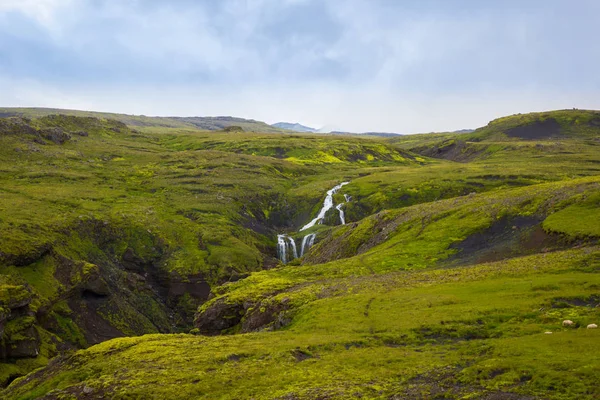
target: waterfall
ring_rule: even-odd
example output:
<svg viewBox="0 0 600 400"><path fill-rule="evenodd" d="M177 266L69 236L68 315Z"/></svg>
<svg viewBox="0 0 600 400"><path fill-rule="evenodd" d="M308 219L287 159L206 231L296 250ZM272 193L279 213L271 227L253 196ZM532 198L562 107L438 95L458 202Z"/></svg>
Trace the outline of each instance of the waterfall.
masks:
<svg viewBox="0 0 600 400"><path fill-rule="evenodd" d="M318 223L322 223L326 214L333 206L333 195L339 191L343 186L349 184L349 182L344 182L327 191L327 195L324 201L323 206L319 212L316 218L301 228L300 231L303 231L312 227Z"/></svg>
<svg viewBox="0 0 600 400"><path fill-rule="evenodd" d="M294 258L298 258L297 247L296 249L296 244L293 238L289 237L288 238L292 249L292 253Z"/></svg>
<svg viewBox="0 0 600 400"><path fill-rule="evenodd" d="M336 208L339 212L339 214L341 225L345 225L345 220L344 211L342 210L342 206L346 203L341 203L337 205Z"/></svg>
<svg viewBox="0 0 600 400"><path fill-rule="evenodd" d="M277 236L278 242L277 248L278 256L282 263L286 264L287 262L287 247L286 242L285 240L286 236L281 234Z"/></svg>
<svg viewBox="0 0 600 400"><path fill-rule="evenodd" d="M308 250L312 247L316 238L316 234L312 233L304 236L302 240L299 253L294 239L288 235L282 234L277 235L278 244L277 245L277 251L280 261L284 264L294 259L304 256ZM334 206L333 197L343 186L350 182L344 182L327 191L323 206L320 210L316 218L311 221L300 229L301 232L312 227L317 223L322 224L326 214ZM339 210L340 224L345 225L345 215L342 206L346 203L341 203L334 207ZM351 201L351 196L344 194L344 198L346 202Z"/></svg>
<svg viewBox="0 0 600 400"><path fill-rule="evenodd" d="M302 257L306 252L314 243L315 237L316 239L316 234L311 234L305 235L302 241L301 248L300 256Z"/></svg>
<svg viewBox="0 0 600 400"><path fill-rule="evenodd" d="M298 254L296 245L295 240L291 237L287 235L283 234L277 235L278 243L277 248L278 258L285 264L290 261L299 257Z"/></svg>

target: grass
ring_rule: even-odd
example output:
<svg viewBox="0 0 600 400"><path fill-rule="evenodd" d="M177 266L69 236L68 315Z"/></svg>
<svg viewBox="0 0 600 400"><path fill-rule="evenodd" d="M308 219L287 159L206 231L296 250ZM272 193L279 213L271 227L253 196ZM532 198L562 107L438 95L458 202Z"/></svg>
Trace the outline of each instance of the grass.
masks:
<svg viewBox="0 0 600 400"><path fill-rule="evenodd" d="M587 307L552 309L549 305L554 297L575 297L596 293L600 283L599 276L580 269L581 262L598 252L597 247L556 253L550 257L539 255L504 262L454 270L454 280L442 273L418 272L387 277L383 290L365 286L353 293L319 300L301 308L289 326L280 331L211 338L188 335L168 336L156 335L114 340L77 353L46 370L17 383L7 394L16 398L31 398L49 393L67 398L82 391L82 380L97 393L116 398L279 398L283 396L314 398L318 396L384 398L417 389L420 396L427 397L441 385L456 391L456 395L474 395L503 390L558 399L580 398L597 394L596 378L600 359L592 354L583 362L573 355L595 346L598 332L577 328L563 328L560 322L568 316L582 326L599 318L598 311ZM577 371L566 375L566 370Z"/></svg>
<svg viewBox="0 0 600 400"><path fill-rule="evenodd" d="M37 358L10 359L0 365L0 382L16 379L2 394L7 398L78 398L84 395L117 398L431 398L470 398L517 395L557 399L593 398L599 395L595 382L600 366L595 350L598 332L584 327L598 321L599 272L598 155L594 113L576 110L504 118L472 133L421 135L387 139L371 137L200 131L194 121L171 121L118 116L130 126L104 119L110 115L48 116L45 110L19 110L32 118L0 133L0 323L4 349L22 339L36 341L41 353ZM306 257L283 266L275 258L276 233L294 233L317 213L326 191L344 180L352 182L342 190L353 198L345 207L347 226L316 226L317 242ZM505 133L514 128L534 126L549 119L557 120L562 137L521 140ZM228 320L227 328L210 331L232 335L210 337L187 334L195 325ZM31 298L25 309L38 317L17 316L16 300ZM54 142L48 130L58 128L71 137L62 144ZM52 364L23 378L16 378L47 363L52 356L59 355ZM575 327L562 327L562 319L573 319ZM57 348L84 349L66 353Z"/></svg>

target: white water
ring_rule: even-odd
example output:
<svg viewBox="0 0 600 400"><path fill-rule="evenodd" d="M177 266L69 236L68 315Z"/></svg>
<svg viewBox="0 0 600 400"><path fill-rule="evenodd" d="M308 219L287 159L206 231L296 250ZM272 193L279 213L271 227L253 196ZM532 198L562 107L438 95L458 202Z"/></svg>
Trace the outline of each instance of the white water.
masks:
<svg viewBox="0 0 600 400"><path fill-rule="evenodd" d="M316 234L311 234L305 235L302 241L301 248L300 256L302 257L306 252L314 243L315 237L316 239Z"/></svg>
<svg viewBox="0 0 600 400"><path fill-rule="evenodd" d="M341 203L337 205L336 208L338 210L340 219L341 225L345 225L345 215L343 209L342 211L342 206L346 203Z"/></svg>
<svg viewBox="0 0 600 400"><path fill-rule="evenodd" d="M279 258L284 264L287 263L287 248L285 240L285 235L278 235L277 237L278 241L277 250Z"/></svg>
<svg viewBox="0 0 600 400"><path fill-rule="evenodd" d="M296 245L294 239L290 237L288 237L292 249L292 253L294 257L294 258L298 258L298 255Z"/></svg>
<svg viewBox="0 0 600 400"><path fill-rule="evenodd" d="M303 237L299 253L294 239L288 235L282 234L277 235L278 242L277 247L278 256L282 263L285 264L289 261L304 256L309 249L313 246L316 236L314 232ZM330 209L334 207L333 196L344 186L350 182L343 182L328 191L322 207L317 217L300 229L300 232L312 227L317 223L322 224L326 214ZM341 224L345 226L345 215L342 206L346 203L340 203L335 208L338 210ZM344 195L346 202L351 201L351 197L345 194Z"/></svg>
<svg viewBox="0 0 600 400"><path fill-rule="evenodd" d="M349 184L349 182L343 182L328 191L322 207L317 217L307 224L300 229L300 232L312 227L317 223L321 224L326 214L333 206L333 195L339 191L343 186Z"/></svg>

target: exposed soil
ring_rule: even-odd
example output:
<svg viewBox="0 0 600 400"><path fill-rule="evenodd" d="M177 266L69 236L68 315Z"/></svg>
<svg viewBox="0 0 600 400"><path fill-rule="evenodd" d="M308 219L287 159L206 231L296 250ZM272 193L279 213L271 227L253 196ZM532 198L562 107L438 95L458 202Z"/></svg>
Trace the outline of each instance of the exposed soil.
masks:
<svg viewBox="0 0 600 400"><path fill-rule="evenodd" d="M435 145L422 148L415 148L410 150L414 152L427 157L438 158L460 162L468 162L476 159L485 153L485 147L481 146L472 146L463 141L457 140L450 143L445 142Z"/></svg>
<svg viewBox="0 0 600 400"><path fill-rule="evenodd" d="M510 129L505 132L507 136L512 137L529 140L540 139L545 139L560 136L561 132L561 126L554 118L550 118L543 121L537 121L529 125L520 126Z"/></svg>
<svg viewBox="0 0 600 400"><path fill-rule="evenodd" d="M574 306L577 307L590 307L595 308L600 307L600 295L592 295L588 297L565 297L555 298L551 300L551 308L569 308Z"/></svg>
<svg viewBox="0 0 600 400"><path fill-rule="evenodd" d="M391 400L405 400L454 399L465 398L468 394L470 398L474 398L486 400L534 400L534 397L519 394L500 391L488 391L480 387L470 386L459 383L456 378L462 368L447 367L440 371L432 373L420 375L408 381L405 387L396 394L388 398ZM471 397L474 393L479 393L478 397Z"/></svg>
<svg viewBox="0 0 600 400"><path fill-rule="evenodd" d="M471 235L461 242L453 244L449 248L458 250L456 254L449 258L447 262L452 265L476 264L480 263L491 262L539 252L544 252L564 248L568 245L559 235L549 234L544 231L541 226L542 218L526 216L515 216L517 217L505 218L497 221L484 231Z"/></svg>

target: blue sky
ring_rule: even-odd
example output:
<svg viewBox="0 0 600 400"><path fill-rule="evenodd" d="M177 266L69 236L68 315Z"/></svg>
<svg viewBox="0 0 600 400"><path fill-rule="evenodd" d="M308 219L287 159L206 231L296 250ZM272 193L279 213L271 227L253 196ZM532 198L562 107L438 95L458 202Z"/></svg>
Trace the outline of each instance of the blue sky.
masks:
<svg viewBox="0 0 600 400"><path fill-rule="evenodd" d="M594 0L477 0L0 0L0 106L42 106L153 115L203 116L210 115L232 115L274 122L286 121L339 130L363 131L424 132L479 127L493 118L507 114L561 108L600 108L600 23L600 1Z"/></svg>

